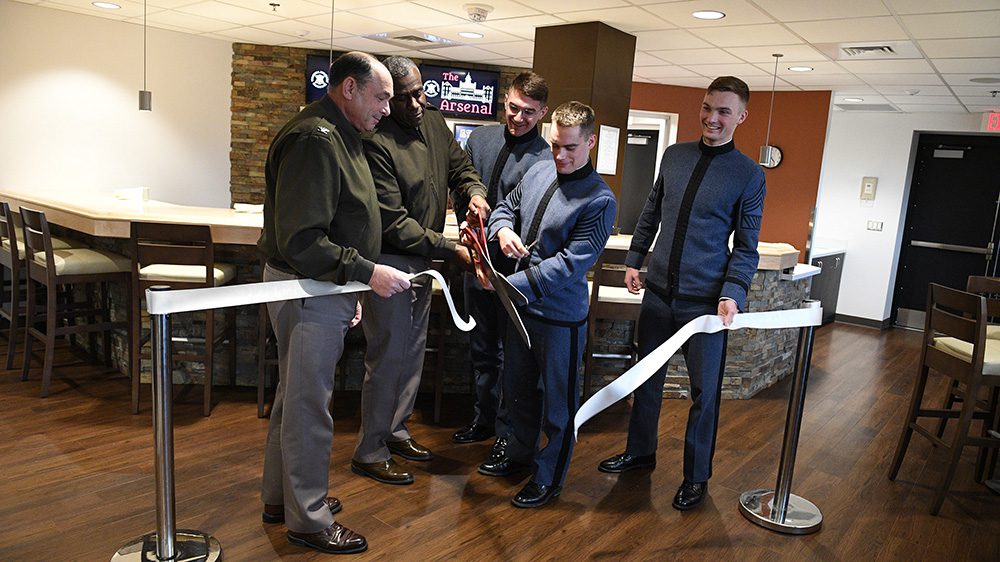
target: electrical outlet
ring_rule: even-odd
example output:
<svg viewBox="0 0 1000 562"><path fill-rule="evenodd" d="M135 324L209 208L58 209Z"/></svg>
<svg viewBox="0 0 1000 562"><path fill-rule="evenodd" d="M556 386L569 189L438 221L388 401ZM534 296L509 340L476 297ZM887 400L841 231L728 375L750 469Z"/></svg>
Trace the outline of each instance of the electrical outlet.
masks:
<svg viewBox="0 0 1000 562"><path fill-rule="evenodd" d="M881 232L883 229L883 221L869 220L867 222L867 231L874 231Z"/></svg>

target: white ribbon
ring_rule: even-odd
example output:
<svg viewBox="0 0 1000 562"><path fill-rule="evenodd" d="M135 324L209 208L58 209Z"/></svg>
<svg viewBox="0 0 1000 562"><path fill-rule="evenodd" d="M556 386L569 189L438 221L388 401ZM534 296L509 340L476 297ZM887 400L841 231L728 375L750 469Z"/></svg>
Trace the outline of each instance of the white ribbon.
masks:
<svg viewBox="0 0 1000 562"><path fill-rule="evenodd" d="M671 337L611 383L596 393L581 406L575 416L574 439L580 427L595 415L627 396L657 372L681 347L692 336L699 333L714 333L724 330L733 330L745 328L770 329L815 326L822 324L822 308L817 306L812 308L737 314L728 327L723 325L720 317L716 315L704 315L694 319L687 323Z"/></svg>
<svg viewBox="0 0 1000 562"><path fill-rule="evenodd" d="M287 300L363 292L372 289L367 285L353 281L343 285L309 279L288 280L254 283L206 288L160 291L146 290L147 308L149 313L159 315ZM433 278L444 288L443 292L454 323L458 329L467 332L472 330L476 324L474 319L464 320L458 314L446 282L441 273L435 270L427 270L409 276L410 280L425 275Z"/></svg>

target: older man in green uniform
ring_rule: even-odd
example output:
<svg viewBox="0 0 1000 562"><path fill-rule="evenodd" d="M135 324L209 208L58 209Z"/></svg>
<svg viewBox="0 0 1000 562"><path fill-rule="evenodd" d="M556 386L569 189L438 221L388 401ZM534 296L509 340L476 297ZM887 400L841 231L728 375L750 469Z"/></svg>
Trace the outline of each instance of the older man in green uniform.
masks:
<svg viewBox="0 0 1000 562"><path fill-rule="evenodd" d="M380 245L378 205L372 178L364 157L360 132L371 130L388 111L393 86L386 68L369 54L353 52L342 56L332 63L329 95L309 105L282 128L272 142L265 167L264 230L257 247L267 258L263 276L265 281L310 278L344 284L352 280L369 284L375 293L387 297L409 288L408 276L387 265L376 264ZM265 523L287 523L289 543L331 553L361 552L367 548L367 539L333 520L342 505L327 493L334 420L329 411L336 365L342 353L345 332L360 319L361 309L355 293L269 303L267 308L277 339L280 378L270 419L262 481L263 519Z"/></svg>
<svg viewBox="0 0 1000 562"><path fill-rule="evenodd" d="M442 234L450 189L468 201L468 211L485 217L490 210L485 200L486 190L467 155L459 146L440 113L426 102L419 70L411 60L396 55L383 61L392 76L395 94L390 103L392 113L365 142L365 151L378 194L383 229L379 262L412 274L430 268L432 258L452 260L471 270L471 260L467 248L445 238ZM408 290L391 298L366 294L363 327L367 341L366 374L362 391L362 423L352 463L352 471L388 484L411 484L414 476L393 460L391 453L413 461L429 461L434 455L414 440L405 425L412 412L422 370L431 297L431 280L414 280Z"/></svg>

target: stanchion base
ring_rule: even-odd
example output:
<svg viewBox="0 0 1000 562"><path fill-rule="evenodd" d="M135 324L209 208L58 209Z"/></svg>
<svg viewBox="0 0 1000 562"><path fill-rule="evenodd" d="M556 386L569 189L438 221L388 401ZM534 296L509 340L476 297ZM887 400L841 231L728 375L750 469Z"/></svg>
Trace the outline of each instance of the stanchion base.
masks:
<svg viewBox="0 0 1000 562"><path fill-rule="evenodd" d="M760 489L743 492L740 497L740 511L750 522L774 531L787 534L809 534L819 530L822 523L822 515L818 507L804 498L790 494L784 521L777 521L777 514L772 513L774 490Z"/></svg>
<svg viewBox="0 0 1000 562"><path fill-rule="evenodd" d="M178 530L175 535L175 555L174 561L195 562L214 562L223 560L221 545L214 537L196 530ZM135 539L124 546L113 555L111 562L161 562L156 553L157 539L155 531Z"/></svg>

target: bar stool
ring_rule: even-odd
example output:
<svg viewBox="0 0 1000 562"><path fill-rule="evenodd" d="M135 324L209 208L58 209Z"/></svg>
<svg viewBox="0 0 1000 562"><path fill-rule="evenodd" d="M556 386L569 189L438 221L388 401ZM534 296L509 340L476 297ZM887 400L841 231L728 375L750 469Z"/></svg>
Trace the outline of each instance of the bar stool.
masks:
<svg viewBox="0 0 1000 562"><path fill-rule="evenodd" d="M12 369L16 348L18 328L23 327L24 304L21 299L27 289L23 286L25 246L16 231L21 227L20 215L13 212L7 202L0 200L0 267L0 284L3 288L2 302L0 302L0 316L8 321L8 346L6 360L6 369ZM85 246L67 239L58 238L51 237L53 250L58 250Z"/></svg>
<svg viewBox="0 0 1000 562"><path fill-rule="evenodd" d="M590 296L587 333L584 356L584 373L583 392L584 398L589 397L592 388L595 358L610 359L626 359L629 366L636 362L638 353L636 339L638 328L638 320L644 289L638 295L630 293L624 286L625 262L626 250L605 249L593 267L593 277L590 283ZM628 346L628 353L595 353L594 343L597 339L597 323L598 319L616 321L631 321L633 327ZM641 270L641 278L645 277L645 270Z"/></svg>
<svg viewBox="0 0 1000 562"><path fill-rule="evenodd" d="M976 417L987 418L987 424L993 421L985 413L977 412L977 399L980 389L992 390L1000 385L1000 341L986 339L987 302L983 296L931 283L929 289L922 349L917 379L914 386L911 402L889 473L889 480L895 479L903 461L911 436L915 432L925 437L935 445L948 451L948 462L942 482L938 485L930 512L937 516L954 475L964 447L971 446L986 448L1000 447L1000 438L993 437L986 430L980 438L969 434L971 422ZM931 370L963 383L966 395L960 408L922 408L923 397ZM941 439L930 429L918 424L919 418L958 418L958 423L950 442Z"/></svg>
<svg viewBox="0 0 1000 562"><path fill-rule="evenodd" d="M102 331L104 335L103 348L106 364L111 365L111 331L120 328L129 329L129 321L113 321L107 287L108 282L121 283L127 293L129 289L129 262L127 258L107 251L85 248L54 249L48 222L42 212L20 207L23 228L27 282L25 345L22 380L27 380L32 358L32 343L36 338L45 344L41 397L48 395L53 367L55 340L58 336L86 333L95 334ZM58 297L60 289L84 284L89 298L87 303L76 303L72 290L66 291L66 302L59 306ZM101 301L96 307L91 304L91 287L94 283L100 285ZM38 295L36 284L45 288L45 313L38 312ZM86 319L84 323L78 323L78 319Z"/></svg>
<svg viewBox="0 0 1000 562"><path fill-rule="evenodd" d="M131 361L132 411L135 415L139 410L141 363L141 350L151 337L142 331L142 305L145 289L155 285L168 285L173 289L205 288L227 284L236 279L236 267L231 264L216 263L210 227L206 225L174 224L146 222L132 222L130 244L132 256L131 269L132 276L131 321L135 328L132 332ZM175 361L201 361L204 365L203 415L209 416L211 412L211 397L215 349L224 342L229 341L229 371L231 382L235 382L236 345L235 336L235 308L228 311L225 331L216 337L213 308L203 311L205 317L204 346L201 352L174 354ZM173 336L171 341L186 341Z"/></svg>

